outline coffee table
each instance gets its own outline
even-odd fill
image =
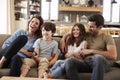
[[[66,79],[42,79],[29,77],[13,77],[7,76],[3,76],[0,80],[68,80]]]

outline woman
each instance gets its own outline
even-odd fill
[[[2,47],[3,50],[2,51],[0,54],[0,68],[6,68],[10,67],[11,68],[10,73],[11,76],[19,76],[20,72],[20,70],[22,63],[22,59],[27,58],[25,57],[30,57],[34,56],[30,50],[28,49],[31,49],[33,45],[37,38],[41,37],[42,36],[41,33],[41,25],[43,24],[43,20],[41,16],[33,16],[29,22],[28,21],[28,26],[26,30],[18,30],[9,38],[5,41]]]

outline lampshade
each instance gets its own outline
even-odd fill
[[[117,3],[117,2],[118,1],[112,0],[111,4],[112,2],[112,4]]]
[[[46,0],[46,2],[51,2],[51,0]]]

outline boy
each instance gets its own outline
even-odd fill
[[[27,74],[30,68],[31,67],[36,66],[38,62],[38,76],[39,78],[43,78],[43,74],[47,69],[48,71],[48,67],[54,64],[58,57],[58,53],[57,52],[58,48],[58,44],[54,39],[53,41],[52,37],[56,30],[55,24],[54,24],[50,22],[46,22],[41,26],[42,28],[42,38],[40,38],[37,40],[36,41],[33,46],[34,48],[34,53],[33,51],[34,56],[32,58],[28,58],[24,59],[22,67],[21,75],[19,76],[24,77],[27,75]]]

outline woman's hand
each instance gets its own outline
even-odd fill
[[[66,53],[65,56],[65,58],[69,58],[72,57],[74,53]]]
[[[72,55],[74,56],[74,57],[78,59],[82,59],[85,58],[80,55],[82,54],[77,53]]]
[[[91,49],[82,49],[81,52],[83,55],[91,55],[93,52],[93,50]]]
[[[33,57],[34,56],[33,52],[29,52],[28,50],[22,49],[18,52],[20,52],[30,57]]]
[[[31,52],[27,51],[27,56],[31,57],[35,56],[33,52]]]

